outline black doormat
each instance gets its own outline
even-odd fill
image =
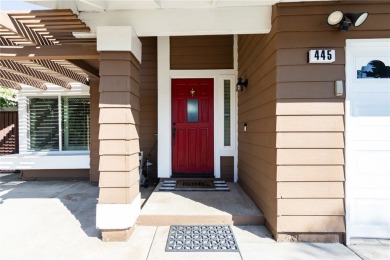
[[[187,180],[164,180],[159,190],[160,191],[230,191],[230,190],[226,182],[222,180],[201,180],[189,179]]]
[[[175,226],[171,226],[169,231],[165,252],[239,252],[239,249],[231,227],[226,225],[210,225],[192,226],[179,225]]]

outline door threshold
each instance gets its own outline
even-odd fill
[[[214,174],[210,173],[172,173],[171,178],[175,178],[192,179],[213,179],[215,178]]]

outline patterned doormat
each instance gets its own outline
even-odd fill
[[[226,225],[210,225],[192,226],[194,225],[186,226],[178,225],[176,226],[171,226],[169,232],[165,251],[168,252],[239,252],[239,249],[231,227]]]
[[[188,180],[164,180],[159,190],[160,191],[230,191],[230,190],[226,182],[222,180],[196,180],[190,179]]]

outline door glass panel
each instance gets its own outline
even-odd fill
[[[224,146],[231,146],[231,107],[230,103],[231,98],[230,93],[230,87],[231,83],[230,80],[224,80]]]
[[[187,122],[198,122],[198,99],[188,99],[187,102]]]

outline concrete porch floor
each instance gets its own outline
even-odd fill
[[[152,226],[160,226],[202,224],[257,225],[262,225],[266,222],[263,214],[237,183],[227,183],[231,191],[158,191],[162,183],[160,182],[146,202],[137,221],[137,225]]]
[[[233,230],[241,252],[222,253],[165,252],[165,247],[169,226],[136,226],[134,232],[129,241],[113,243],[102,242],[95,227],[96,206],[99,188],[91,185],[88,181],[21,181],[17,174],[6,174],[0,173],[0,259],[114,259],[150,260],[163,259],[242,259],[246,260],[257,259],[361,259],[353,252],[341,244],[293,243],[275,243],[265,226],[253,225],[241,225],[233,226]],[[389,244],[382,241],[377,243],[373,242],[368,250],[363,246],[356,244],[353,249],[364,255],[363,259],[388,259],[389,253]]]

